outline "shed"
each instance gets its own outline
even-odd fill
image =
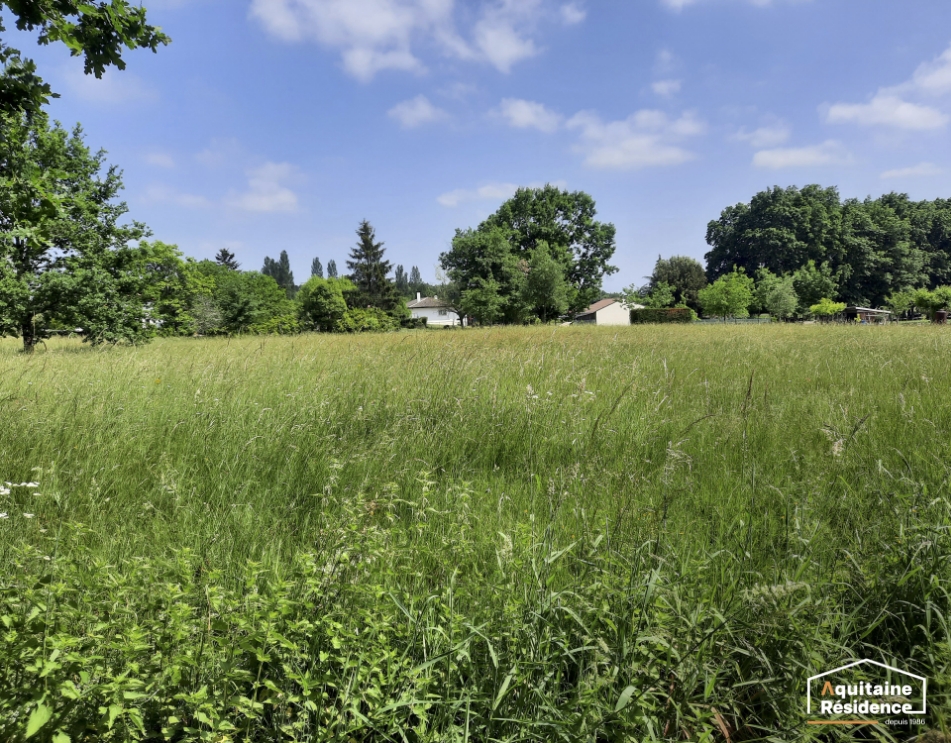
[[[844,316],[847,321],[869,324],[882,324],[891,321],[892,311],[876,309],[853,306],[849,306],[844,311]]]
[[[630,324],[630,309],[639,309],[642,305],[634,305],[630,307],[619,300],[612,298],[605,298],[594,303],[581,313],[576,316],[574,322],[579,323],[613,326]]]

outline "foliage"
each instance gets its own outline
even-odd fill
[[[931,291],[924,289],[919,289],[912,294],[912,301],[913,305],[925,311],[929,318],[933,318],[935,312],[948,309],[951,304],[951,286],[941,286]]]
[[[511,323],[521,323],[527,315],[524,300],[525,275],[529,266],[514,255],[505,233],[502,229],[457,231],[450,251],[441,255],[440,262],[459,291],[464,314],[471,316],[480,324]]]
[[[84,72],[101,78],[107,66],[114,66],[121,70],[126,67],[121,54],[123,49],[148,48],[155,52],[160,44],[166,45],[171,41],[160,29],[147,23],[145,8],[131,5],[124,0],[61,0],[38,2],[34,0],[1,0],[0,8],[10,12],[19,31],[39,31],[38,42],[43,46],[57,41],[65,44],[72,56],[84,56]],[[58,97],[36,73],[36,68],[32,60],[20,58],[20,51],[0,42],[0,64],[4,65],[0,78],[0,114],[26,113],[32,116],[38,114],[50,98]],[[0,33],[6,29],[0,21]]]
[[[285,291],[288,298],[293,298],[297,288],[294,282],[294,278],[293,273],[290,267],[289,258],[286,250],[282,250],[277,261],[269,257],[265,257],[263,266],[261,273],[266,276],[270,276]]]
[[[399,318],[408,316],[405,299],[400,293],[394,283],[387,278],[392,265],[383,258],[385,251],[381,242],[376,242],[375,230],[367,220],[363,220],[357,231],[358,243],[351,251],[347,265],[351,272],[348,277],[356,288],[346,295],[347,305],[352,308],[372,308],[379,309],[392,315],[398,325]],[[366,317],[372,317],[375,313],[371,313]]]
[[[441,264],[453,280],[466,288],[472,288],[480,279],[484,282],[492,278],[499,284],[504,306],[509,304],[514,292],[507,277],[494,274],[490,277],[482,267],[475,266],[470,256],[456,256],[457,249],[467,253],[478,244],[478,235],[492,243],[490,262],[497,265],[509,257],[514,264],[529,261],[541,241],[548,245],[552,258],[562,267],[567,285],[569,311],[573,313],[583,310],[600,297],[603,276],[613,274],[617,269],[609,264],[615,250],[615,226],[595,221],[596,211],[594,200],[584,192],[568,192],[549,185],[536,189],[522,188],[474,231],[457,231],[452,250],[441,257]],[[520,322],[524,316],[524,308],[511,306],[504,309],[499,316],[500,322]],[[496,243],[500,236],[505,242],[504,256],[500,255]]]
[[[338,272],[335,260],[332,259],[328,261],[327,268],[327,278],[330,279],[338,278]]]
[[[304,327],[327,332],[335,331],[347,311],[347,304],[344,297],[345,293],[351,292],[356,287],[347,279],[325,279],[314,276],[302,286],[297,296],[301,321]]]
[[[649,284],[649,295],[653,295],[663,283],[673,294],[672,300],[663,305],[650,304],[645,306],[671,306],[675,304],[685,305],[695,310],[699,309],[698,292],[706,286],[708,282],[703,266],[695,259],[683,256],[673,256],[667,260],[658,256]]]
[[[817,303],[809,307],[809,311],[814,315],[821,317],[828,317],[836,315],[842,312],[846,309],[846,303],[834,302],[827,298],[823,298]]]
[[[336,323],[334,329],[338,332],[348,333],[371,332],[386,332],[398,330],[400,326],[401,320],[390,313],[375,307],[348,309]]]
[[[794,278],[791,274],[784,277],[778,277],[766,268],[758,270],[754,298],[754,302],[760,311],[764,311],[777,318],[788,318],[795,314],[799,303],[799,299],[794,287]]]
[[[231,270],[238,270],[240,266],[236,259],[235,254],[225,248],[221,248],[216,255],[215,262],[220,265]]]
[[[706,255],[708,277],[713,280],[739,266],[751,274],[763,266],[777,275],[795,274],[796,289],[805,308],[823,296],[834,296],[854,305],[879,306],[891,292],[908,286],[937,285],[951,269],[951,202],[942,199],[934,202],[912,202],[906,195],[888,194],[876,199],[842,201],[836,189],[812,185],[801,189],[776,187],[756,194],[749,204],[741,203],[723,210],[719,219],[709,222],[706,239],[711,249]]]
[[[809,260],[806,264],[795,271],[792,275],[794,290],[799,299],[799,310],[804,313],[807,308],[819,302],[822,298],[835,296],[838,290],[838,284],[827,261],[818,267],[814,260]]]
[[[951,433],[951,391],[944,382],[951,338],[942,328],[774,326],[495,328],[475,333],[308,335],[291,338],[161,339],[143,348],[82,349],[77,341],[53,340],[30,361],[18,355],[16,341],[0,342],[0,399],[8,403],[0,442],[0,564],[0,741],[37,741],[278,741],[649,741],[850,740],[855,734],[805,727],[805,678],[859,658],[898,659],[902,669],[928,677],[928,727],[948,719],[951,550],[945,443]]]
[[[893,291],[886,299],[886,306],[895,313],[903,313],[911,310],[914,306],[914,302],[915,292],[908,289]]]
[[[47,322],[95,328],[88,340],[143,340],[150,334],[143,294],[150,277],[145,273],[147,248],[130,247],[130,243],[149,235],[143,224],[120,225],[127,207],[116,199],[123,186],[120,174],[114,166],[104,171],[105,153],[92,153],[84,143],[81,128],[77,127],[69,134],[58,125],[50,126],[44,115],[0,114],[0,284],[4,293],[0,305],[0,334],[21,337],[26,352],[42,339]]]
[[[312,262],[311,269],[311,277],[324,278],[324,269],[319,257],[315,257]]]
[[[646,308],[653,309],[661,309],[671,307],[677,302],[677,296],[673,287],[664,281],[660,281],[655,284],[649,285],[636,292],[631,291],[634,287],[629,287],[624,293],[625,300],[628,305],[641,304]],[[647,293],[644,293],[645,288]]]
[[[547,243],[540,241],[536,246],[528,262],[528,272],[523,284],[523,302],[530,312],[542,322],[547,322],[557,319],[565,314],[568,308],[568,287],[561,265],[553,259]]]
[[[684,307],[685,308],[655,308],[633,309],[630,312],[631,324],[655,324],[678,323],[691,323],[696,319],[692,309]]]
[[[748,317],[748,308],[753,300],[754,281],[741,269],[719,277],[716,281],[698,292],[698,299],[705,313],[709,315],[723,318],[732,317]]]

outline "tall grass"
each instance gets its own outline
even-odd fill
[[[939,328],[731,326],[525,329],[158,342],[146,347],[89,350],[62,340],[26,358],[10,343],[0,344],[0,481],[35,484],[0,495],[0,499],[0,740],[70,740],[537,741],[888,739],[894,730],[807,728],[803,701],[806,677],[860,656],[891,662],[929,678],[929,726],[944,730],[948,708],[951,400],[947,379],[951,334]]]

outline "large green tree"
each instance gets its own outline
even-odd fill
[[[123,0],[0,0],[0,9],[13,18],[18,31],[38,31],[38,43],[42,45],[60,41],[67,46],[73,56],[83,56],[85,73],[101,77],[107,67],[126,68],[122,56],[124,49],[148,48],[156,52],[159,45],[167,44],[170,40],[159,28],[148,23],[145,8]],[[51,97],[58,97],[37,73],[34,62],[23,57],[19,51],[0,40],[0,111],[38,113]],[[0,19],[0,33],[6,29]]]
[[[528,262],[528,272],[523,284],[523,297],[526,308],[543,322],[549,322],[557,319],[566,313],[568,306],[568,288],[562,267],[551,255],[547,244],[543,241],[538,243]]]
[[[617,269],[609,263],[614,254],[616,229],[613,224],[600,222],[595,219],[597,213],[594,199],[585,192],[569,192],[548,184],[542,188],[522,188],[477,228],[478,232],[489,233],[500,229],[509,244],[511,253],[518,259],[528,261],[542,241],[548,245],[552,258],[560,264],[567,282],[569,309],[574,312],[582,310],[601,297],[603,276],[615,273]]]
[[[367,220],[363,220],[357,230],[358,242],[352,249],[346,265],[350,271],[348,277],[356,288],[347,295],[347,304],[352,308],[377,308],[401,317],[406,314],[406,303],[393,282],[387,279],[392,267],[390,262],[384,259],[385,250],[382,242],[377,242],[374,228]]]
[[[280,254],[279,259],[275,260],[269,257],[265,257],[261,273],[274,279],[277,284],[286,291],[288,298],[292,298],[296,291],[293,273],[290,267],[289,258],[286,250],[282,250]]]
[[[78,126],[70,134],[57,124],[50,126],[44,113],[0,114],[0,321],[0,334],[21,337],[25,351],[31,351],[52,322],[75,323],[87,330],[87,338],[94,341],[137,340],[149,335],[146,287],[152,277],[146,269],[146,249],[132,244],[149,235],[146,227],[139,223],[120,223],[128,208],[116,199],[122,188],[121,174],[115,166],[105,167],[105,152],[91,153]]]
[[[451,282],[457,286],[460,297],[460,307],[465,315],[472,316],[479,324],[516,323],[524,321],[526,317],[524,286],[529,266],[528,261],[521,259],[513,252],[508,234],[503,228],[485,229],[457,231],[450,250],[440,256],[441,265],[446,271]]]
[[[699,310],[698,292],[706,286],[708,282],[703,266],[695,259],[684,256],[673,256],[667,259],[658,256],[649,284],[649,293],[652,294],[660,284],[666,284],[674,293],[674,302],[685,305],[695,310]]]

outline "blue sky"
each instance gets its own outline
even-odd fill
[[[604,283],[607,290],[644,282],[658,254],[704,256],[706,224],[725,208],[770,185],[836,184],[844,196],[864,198],[895,190],[921,198],[951,197],[951,3],[942,0],[265,0],[150,0],[150,18],[174,39],[156,55],[141,50],[127,55],[128,70],[98,80],[82,76],[81,63],[59,48],[38,48],[29,37],[15,39],[62,96],[51,109],[64,124],[83,123],[89,144],[109,150],[109,159],[124,168],[131,217],[147,222],[158,239],[178,244],[185,254],[204,259],[224,246],[236,253],[244,268],[260,269],[264,257],[288,250],[298,283],[307,278],[313,256],[344,263],[360,219],[370,219],[394,264],[418,265],[425,279],[433,281],[439,253],[447,249],[456,228],[475,226],[519,186],[552,183],[593,195],[601,218],[617,225],[617,273]]]

